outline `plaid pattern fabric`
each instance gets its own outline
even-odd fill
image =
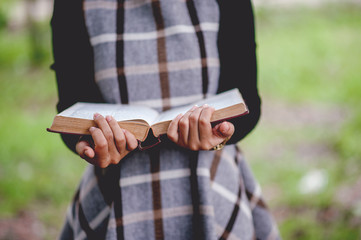
[[[164,110],[198,100],[209,94],[215,94],[217,90],[219,74],[219,61],[217,47],[217,41],[219,14],[216,1],[192,1],[170,0],[165,1],[147,0],[110,1],[86,0],[83,6],[89,34],[95,57],[95,78],[107,102],[111,102],[135,104],[144,104],[160,110]],[[178,84],[181,78],[183,84]]]
[[[279,239],[278,230],[262,199],[260,187],[255,180],[242,155],[234,146],[230,145],[219,151],[204,151],[196,152],[181,150],[177,147],[158,148],[145,152],[137,152],[122,160],[120,165],[104,170],[89,166],[84,175],[74,199],[73,203],[68,210],[66,222],[61,239]]]
[[[86,170],[67,214],[66,221],[60,239],[279,239],[278,230],[262,198],[260,188],[248,167],[240,151],[233,145],[226,146],[222,151],[206,151],[194,152],[169,144],[162,144],[157,147],[146,151],[134,151],[115,166],[111,166],[105,170],[90,166]],[[116,103],[144,104],[159,110],[163,110],[192,102],[216,93],[219,79],[219,60],[217,46],[219,11],[217,1],[210,0],[85,0],[83,4],[86,26],[94,52],[95,79],[106,101]]]

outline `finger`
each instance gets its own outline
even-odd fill
[[[176,118],[172,120],[168,128],[167,135],[170,140],[176,143],[177,143],[179,138],[178,127],[179,121],[183,115],[184,114],[179,114]]]
[[[214,108],[204,104],[203,109],[200,115],[198,124],[199,126],[200,141],[203,143],[208,142],[212,136],[212,127],[210,122],[212,114],[213,114],[215,110]]]
[[[227,138],[231,137],[234,134],[235,128],[233,124],[229,122],[223,122],[220,127],[219,129],[223,136]]]
[[[113,164],[117,164],[120,160],[120,154],[116,146],[113,132],[107,120],[101,115],[96,113],[95,115],[94,113],[94,120],[103,133],[104,136],[107,142],[108,149],[109,161]]]
[[[96,157],[95,159],[95,153],[93,148],[91,148],[90,143],[86,141],[79,141],[76,146],[76,150],[80,157],[85,160],[89,163],[97,166],[99,165],[97,159]]]
[[[79,141],[76,145],[76,151],[80,157],[84,159],[87,158],[94,158],[95,154],[94,150],[91,147],[89,142],[87,141]]]
[[[132,151],[138,147],[138,142],[134,135],[130,132],[128,130],[122,129],[123,132],[125,136],[126,142],[126,149],[130,151]]]
[[[97,162],[95,164],[101,167],[105,167],[109,165],[110,159],[109,153],[108,150],[108,142],[105,137],[101,129],[95,127],[91,127],[88,132],[90,132],[94,142],[94,146],[95,156],[97,158]]]
[[[118,152],[121,153],[126,149],[126,139],[124,133],[118,124],[118,122],[111,116],[107,116],[106,119],[109,125],[111,130],[113,133],[115,144],[116,147]]]
[[[189,117],[193,111],[197,108],[197,106],[193,106],[192,108],[183,115],[179,121],[178,127],[180,136],[179,137],[179,142],[183,143],[185,145],[189,144],[188,143],[189,124]]]
[[[230,138],[233,134],[235,129],[233,124],[225,121],[217,125],[213,128],[213,134],[218,137],[223,139]]]
[[[108,123],[105,118],[101,115],[97,113],[95,113],[94,116],[94,120],[98,127],[103,133],[104,136],[108,143],[109,150],[116,150],[112,147],[115,147],[114,140],[114,136],[112,131]]]
[[[202,107],[198,107],[190,114],[189,119],[189,124],[188,143],[188,147],[192,150],[199,150],[199,146],[200,142],[199,137],[199,131],[198,124],[200,115],[203,109]]]

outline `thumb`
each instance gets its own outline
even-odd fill
[[[214,130],[214,134],[218,136],[219,137],[224,138],[228,138],[232,136],[234,132],[234,125],[232,123],[228,122],[223,122],[215,126]]]
[[[84,141],[79,141],[76,145],[76,151],[81,158],[85,159],[89,158],[93,158],[95,156],[95,152],[94,151],[91,147],[89,142],[82,140]]]

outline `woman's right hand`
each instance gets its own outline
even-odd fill
[[[112,164],[118,164],[120,160],[130,152],[137,148],[138,144],[137,140],[133,134],[126,130],[120,128],[117,122],[114,118],[110,116],[104,117],[97,113],[94,116],[94,120],[98,127],[92,127],[89,129],[93,141],[86,140],[82,139],[76,144],[76,151],[80,157],[84,159],[90,163],[99,167],[104,168]]]

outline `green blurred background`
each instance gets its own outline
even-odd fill
[[[361,221],[361,80],[361,4],[358,0],[353,3],[310,0],[305,4],[292,3],[294,0],[283,0],[276,3],[256,2],[255,7],[259,71],[259,86],[263,101],[263,115],[257,129],[240,144],[256,176],[260,182],[266,199],[278,223],[283,239],[361,239]],[[39,1],[1,0],[0,7],[0,206],[0,240],[27,239],[54,239],[60,230],[67,207],[86,164],[65,147],[57,134],[50,134],[45,131],[56,112],[57,93],[54,74],[49,68],[52,62],[49,21],[51,12],[51,1]]]

